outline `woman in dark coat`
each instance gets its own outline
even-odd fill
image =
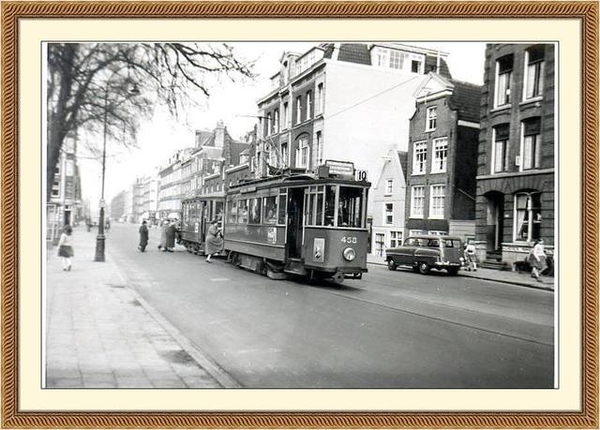
[[[176,222],[172,221],[167,225],[166,236],[166,247],[167,251],[172,252],[175,245]]]
[[[140,236],[138,249],[142,252],[145,252],[145,249],[148,243],[148,240],[149,234],[147,226],[147,222],[144,220],[141,225],[139,229],[139,236]]]
[[[207,256],[206,261],[210,263],[212,255],[220,252],[223,248],[223,239],[222,235],[221,230],[218,226],[218,219],[213,219],[210,224],[208,231],[206,242],[206,252]]]

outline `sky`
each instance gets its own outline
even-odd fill
[[[193,111],[187,113],[187,117],[175,120],[159,108],[151,120],[142,125],[137,137],[137,149],[127,150],[113,142],[107,142],[107,151],[105,181],[105,199],[107,203],[120,192],[135,182],[136,178],[152,174],[158,166],[164,165],[169,157],[178,149],[194,146],[195,130],[213,130],[219,120],[223,120],[231,136],[238,139],[251,130],[256,122],[257,100],[270,91],[269,78],[279,71],[279,61],[284,51],[304,52],[320,42],[240,42],[232,44],[237,54],[241,57],[255,62],[254,73],[258,76],[253,82],[231,82],[225,79],[216,87],[212,89],[210,98]],[[439,50],[448,54],[447,60],[453,79],[478,84],[483,84],[483,70],[485,43],[475,42],[402,42],[410,45]],[[101,163],[97,160],[83,158],[79,161],[82,178],[83,198],[89,200],[93,209],[100,199],[101,179]]]

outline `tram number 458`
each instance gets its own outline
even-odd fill
[[[341,240],[342,243],[351,244],[356,244],[358,241],[357,237],[342,237]]]

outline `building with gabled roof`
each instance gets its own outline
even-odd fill
[[[475,196],[479,134],[479,111],[481,100],[481,86],[453,80],[435,73],[430,73],[417,92],[415,112],[410,121],[410,139],[408,155],[407,202],[405,211],[407,235],[424,234],[452,234],[467,238],[474,238],[475,230]]]
[[[405,216],[407,151],[390,150],[383,159],[383,163],[377,179],[373,182],[370,192],[373,198],[371,234],[371,242],[370,253],[378,257],[385,257],[385,249],[400,245],[404,239]]]

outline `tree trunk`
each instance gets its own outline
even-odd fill
[[[67,135],[67,131],[74,120],[68,107],[68,102],[73,91],[74,81],[72,71],[76,52],[78,48],[77,44],[67,44],[62,46],[63,52],[60,56],[62,72],[58,83],[59,89],[59,94],[54,109],[49,109],[48,121],[50,121],[47,146],[47,191],[46,200],[50,201],[54,179],[55,170],[58,164],[60,156],[60,151]]]

